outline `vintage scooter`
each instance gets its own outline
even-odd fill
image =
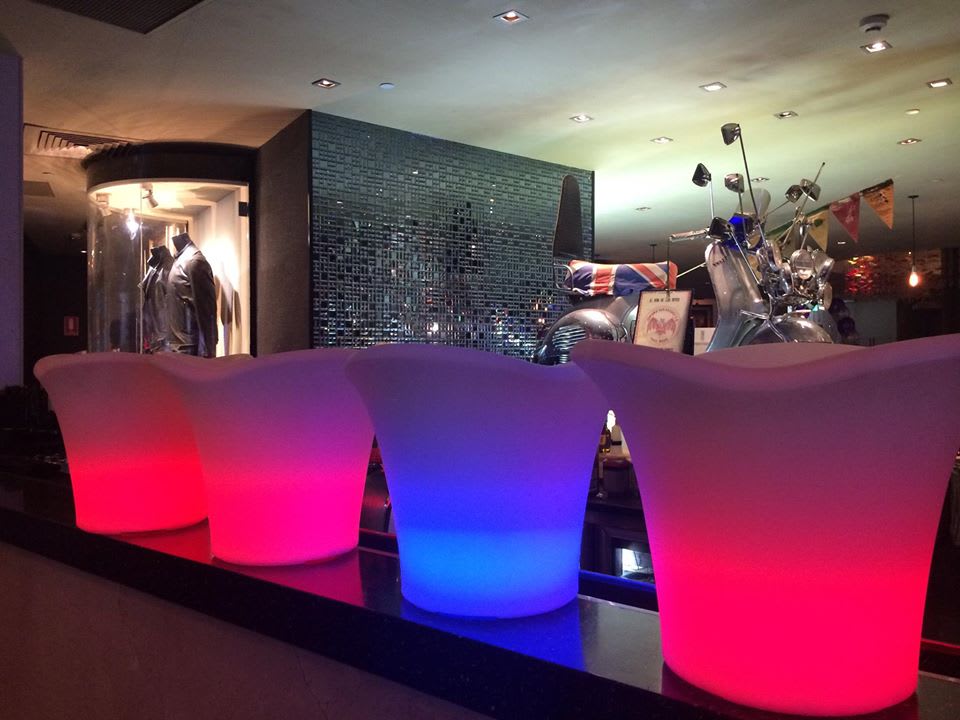
[[[705,252],[705,263],[716,297],[717,324],[707,351],[742,345],[776,342],[833,342],[830,333],[809,317],[831,303],[832,291],[828,278],[835,261],[819,248],[808,249],[810,222],[803,212],[807,199],[819,199],[819,170],[814,181],[804,180],[786,191],[786,203],[800,203],[790,225],[777,238],[768,239],[764,231],[764,222],[771,212],[761,211],[752,188],[740,126],[730,122],[720,129],[725,143],[729,145],[739,139],[746,173],[726,175],[725,187],[738,193],[742,201],[744,176],[753,206],[753,214],[739,212],[729,221],[714,216],[707,233],[711,241]],[[705,165],[699,164],[692,181],[701,187],[711,183],[711,210],[713,206],[711,176]]]
[[[809,249],[811,223],[803,212],[808,199],[819,199],[819,171],[813,181],[805,179],[785,192],[786,201],[769,212],[770,194],[764,190],[753,192],[740,126],[730,122],[720,129],[726,145],[739,140],[746,172],[725,175],[724,186],[739,195],[739,211],[729,221],[715,216],[711,173],[701,162],[692,177],[695,185],[710,188],[711,223],[707,229],[672,234],[668,239],[668,261],[670,243],[708,239],[704,263],[698,267],[706,267],[715,293],[717,318],[716,329],[706,351],[742,345],[779,342],[833,342],[831,335],[822,325],[831,321],[824,309],[830,305],[833,293],[828,278],[835,261],[819,248]],[[619,296],[599,296],[577,302],[549,327],[538,343],[532,360],[542,364],[565,363],[573,346],[586,338],[629,342],[636,321],[639,293]],[[568,196],[568,182],[565,178],[559,213],[554,256],[558,237],[579,236],[579,189]],[[774,239],[768,239],[763,228],[767,217],[790,202],[797,206],[792,223]],[[753,212],[743,212],[743,195],[746,187],[753,207]],[[572,220],[569,226],[560,221],[566,216]],[[568,289],[564,283],[557,283],[557,289]],[[690,268],[678,276],[698,268]]]

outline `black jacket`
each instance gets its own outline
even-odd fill
[[[151,256],[147,262],[148,269],[140,285],[143,296],[143,308],[142,325],[144,349],[149,352],[157,352],[164,349],[168,340],[169,330],[167,301],[168,277],[175,260],[165,245],[151,248]]]
[[[167,306],[169,326],[168,340],[170,351],[209,357],[215,356],[218,337],[216,305],[216,292],[212,270],[208,262],[193,242],[188,242],[175,256],[168,278]]]

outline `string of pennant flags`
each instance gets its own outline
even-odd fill
[[[807,219],[810,224],[808,231],[812,239],[825,251],[827,250],[829,213],[833,214],[853,241],[858,242],[860,221],[860,199],[864,200],[888,228],[893,229],[894,213],[894,180],[887,180],[859,191],[845,198],[832,202],[817,209],[808,214]],[[770,235],[775,236],[789,227],[790,223],[786,223],[771,232]]]

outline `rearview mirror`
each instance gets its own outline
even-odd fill
[[[725,145],[729,145],[736,141],[740,137],[741,129],[738,123],[727,123],[720,128]]]
[[[724,180],[724,184],[727,189],[742,195],[744,188],[744,178],[742,174],[738,173],[730,173],[725,176]]]
[[[694,184],[700,187],[706,187],[708,183],[712,181],[712,176],[710,172],[703,163],[698,163],[693,176],[692,181]]]

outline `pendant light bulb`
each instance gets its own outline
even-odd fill
[[[911,261],[911,271],[908,278],[908,286],[915,289],[921,283],[921,277],[916,268],[916,200],[919,196],[914,194],[907,196],[911,199],[912,209],[912,250],[910,255]]]

